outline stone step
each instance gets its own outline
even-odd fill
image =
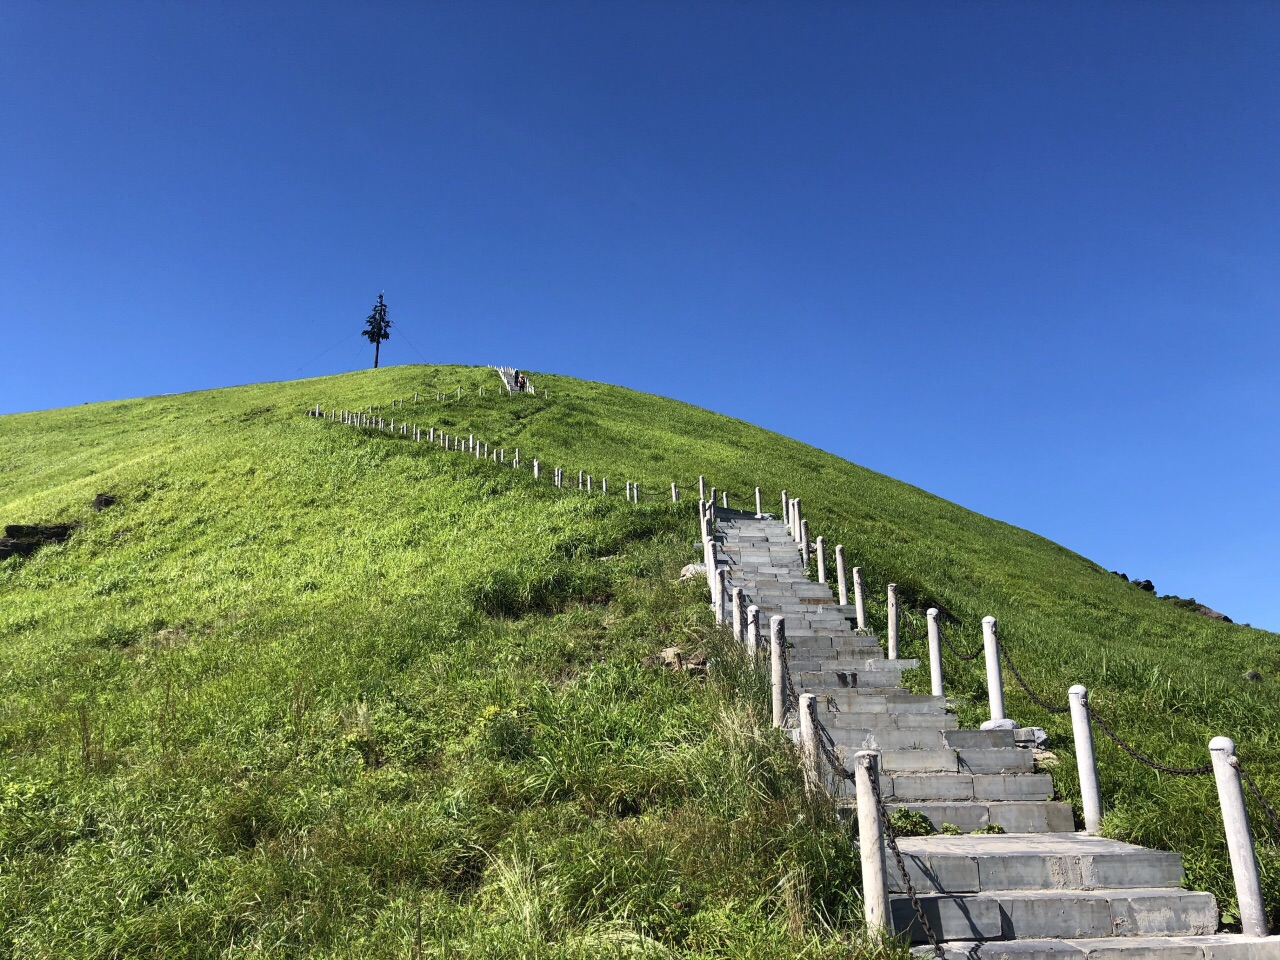
[[[1048,774],[1025,773],[999,774],[901,773],[884,773],[881,777],[881,792],[886,801],[998,801],[1015,800],[1019,801],[1050,800],[1053,794],[1052,780]],[[853,757],[849,754],[844,763],[848,767]]]
[[[1079,833],[1032,836],[994,835],[903,837],[897,841],[914,888],[919,892],[960,894],[997,890],[1101,890],[1117,888],[1179,888],[1184,876],[1180,855]],[[888,880],[892,891],[902,891],[901,875],[892,869]]]
[[[940,713],[897,713],[886,711],[823,712],[823,696],[819,695],[818,707],[820,721],[834,736],[838,730],[859,730],[874,732],[885,730],[902,730],[947,732],[956,730],[958,722],[954,714]]]
[[[864,692],[853,689],[832,689],[823,698],[829,712],[839,711],[844,713],[861,712],[908,712],[941,714],[946,712],[945,697],[910,693],[900,688],[891,688]]]
[[[967,834],[994,825],[1001,827],[1010,835],[1070,832],[1075,827],[1074,816],[1070,805],[1064,802],[1036,800],[1032,801],[966,801],[934,802],[922,801],[890,802],[886,804],[891,813],[898,809],[907,809],[921,814],[929,819],[935,829],[942,829],[944,824],[951,824]]]
[[[918,896],[922,908],[939,940],[1009,940],[1035,938],[1062,938],[1205,935],[1217,930],[1219,910],[1212,894],[1166,888],[1097,891],[1065,890],[1020,890],[958,895],[927,893]],[[907,934],[912,943],[925,942],[925,934],[915,916],[909,897],[891,894],[890,903],[894,929]]]
[[[1204,936],[1055,939],[1025,939],[1014,941],[954,941],[944,944],[944,960],[1280,960],[1280,937],[1253,938],[1237,934],[1213,934]],[[913,948],[912,955],[931,960],[934,956],[931,946]]]

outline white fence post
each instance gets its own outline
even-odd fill
[[[715,604],[715,622],[722,625],[726,619],[726,612],[725,608],[728,589],[727,579],[728,570],[716,567],[716,587],[714,600]]]
[[[1069,688],[1069,707],[1072,724],[1086,833],[1095,835],[1099,833],[1101,822],[1101,798],[1091,725],[1088,708],[1087,689],[1082,685],[1076,684]]]
[[[803,694],[798,697],[799,733],[799,750],[802,761],[806,790],[810,792],[818,792],[823,790],[816,726],[816,694]]]
[[[743,622],[744,606],[744,590],[740,587],[734,587],[731,592],[732,616],[732,628],[735,639],[740,643],[744,641],[744,627]]]
[[[806,539],[804,536],[804,524],[801,499],[797,497],[793,501],[793,536],[798,543]]]
[[[888,659],[897,659],[899,644],[899,618],[897,588],[896,583],[889,583],[887,589],[887,652]]]
[[[816,540],[816,559],[818,583],[827,583],[824,536],[819,535]]]
[[[883,828],[872,779],[880,776],[879,753],[870,750],[857,752],[854,757],[854,768],[859,830],[859,845],[861,859],[865,925],[868,931],[875,935],[889,930],[891,919],[889,908],[887,874]]]
[[[936,696],[943,696],[943,677],[940,630],[938,622],[939,612],[937,608],[930,608],[926,611],[928,635],[928,653],[930,669],[931,687],[931,695]]]
[[[854,567],[852,572],[853,576],[855,603],[856,622],[858,630],[866,630],[866,622],[863,587],[862,568]]]
[[[728,509],[727,491],[721,491],[722,505],[723,509]]]
[[[700,475],[698,479],[699,493],[699,497],[702,501],[706,499],[706,491],[705,476]]]
[[[672,502],[674,503],[678,502],[678,488],[676,483],[672,482],[671,486],[671,490]]]
[[[787,490],[783,489],[781,492],[781,502],[782,508],[781,518],[788,531],[790,530],[790,502]]]
[[[762,516],[762,508],[761,489],[757,486],[755,489],[756,517]]]
[[[987,684],[991,715],[993,721],[1005,719],[1005,711],[999,645],[997,619],[991,615],[982,620]]]
[[[540,468],[539,461],[536,457],[533,462],[533,478],[538,479],[540,475]]]
[[[1253,937],[1265,937],[1268,933],[1268,925],[1260,883],[1258,866],[1247,812],[1244,801],[1239,765],[1233,741],[1226,737],[1215,737],[1208,744],[1218,791],[1242,926],[1242,934]]]
[[[760,617],[760,610],[757,605],[753,604],[747,607],[747,620],[746,643],[747,653],[753,664],[757,661],[758,654]]]
[[[845,553],[842,545],[837,545],[836,550],[836,561],[837,575],[838,597],[840,605],[844,606],[848,606],[848,595],[845,564]]]
[[[782,728],[785,712],[784,666],[783,661],[785,654],[785,618],[779,615],[771,617],[770,655],[771,659],[772,717],[772,725],[776,728]]]

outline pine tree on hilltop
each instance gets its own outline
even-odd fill
[[[378,366],[380,347],[381,342],[389,339],[389,332],[390,322],[387,318],[387,310],[383,294],[380,293],[371,313],[366,320],[366,328],[362,333],[375,347],[375,370]]]

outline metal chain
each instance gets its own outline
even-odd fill
[[[980,644],[971,654],[963,654],[947,637],[939,628],[939,636],[942,641],[961,662],[974,660],[984,652],[984,645]]]
[[[1007,649],[1003,643],[999,643],[999,649],[1002,657],[1016,680],[1033,703],[1052,714],[1064,714],[1069,713],[1069,706],[1055,706],[1039,697],[1032,689],[1025,679],[1017,669]]]
[[[1091,718],[1118,747],[1134,759],[1143,764],[1160,772],[1178,776],[1197,776],[1212,773],[1213,768],[1211,763],[1195,767],[1185,768],[1173,767],[1159,762],[1139,752],[1132,746],[1119,737],[1105,720],[1093,711],[1091,707],[1086,703]]]
[[[917,918],[932,948],[937,960],[943,960],[945,953],[925,913],[912,883],[901,853],[898,847],[896,837],[880,791],[879,776],[868,777],[884,833],[886,844],[893,856],[907,893]]]
[[[1280,833],[1280,817],[1264,797],[1260,789],[1237,758],[1236,766],[1243,780],[1248,786],[1266,815],[1273,829]]]

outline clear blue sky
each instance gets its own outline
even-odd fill
[[[1102,563],[1261,626],[1280,629],[1280,331],[1280,5],[1273,3],[599,3],[50,3],[9,0],[0,16],[0,413],[346,370],[372,359],[357,330],[382,289],[394,326],[385,362],[509,363],[668,394],[767,426],[1056,540]]]

